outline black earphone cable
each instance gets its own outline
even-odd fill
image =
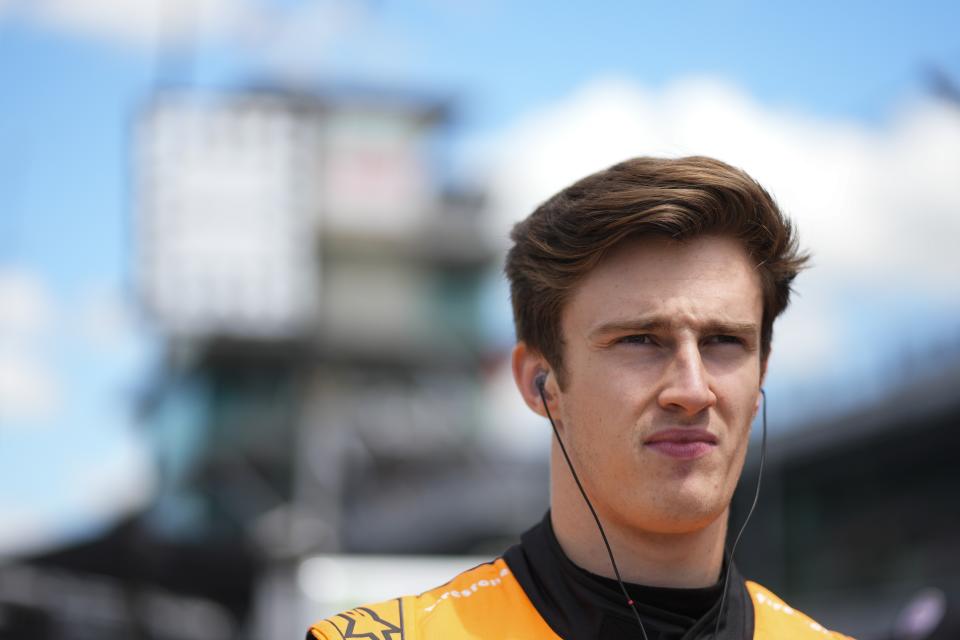
[[[615,576],[628,605],[635,615],[638,624],[645,640],[649,640],[635,602],[630,596],[623,582],[610,545],[600,520],[581,483],[563,443],[551,414],[545,397],[544,384],[544,379],[540,378],[537,382],[537,386],[545,411],[553,429],[555,436],[577,486],[589,509],[596,523],[607,551]]]

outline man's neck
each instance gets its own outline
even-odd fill
[[[663,534],[643,530],[600,517],[622,578],[626,582],[658,587],[695,588],[713,585],[719,580],[722,567],[727,518],[727,511],[706,527],[692,532]],[[607,551],[593,517],[577,491],[575,496],[567,492],[566,499],[558,500],[556,492],[552,499],[551,519],[558,541],[564,552],[574,563],[592,573],[609,578],[616,578]]]

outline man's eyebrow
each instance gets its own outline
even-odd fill
[[[657,317],[626,320],[616,320],[602,324],[589,332],[588,337],[592,339],[611,334],[627,332],[651,332],[676,329],[687,324],[670,318],[661,318]],[[691,323],[700,333],[711,334],[732,334],[736,335],[755,334],[759,331],[758,324],[751,322],[745,322],[722,320],[712,320],[702,323]]]

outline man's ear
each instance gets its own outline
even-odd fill
[[[531,349],[523,342],[518,342],[512,352],[512,370],[515,382],[520,393],[528,407],[540,416],[546,417],[546,413],[541,396],[539,387],[540,381],[545,385],[544,394],[549,400],[551,396],[550,390],[550,368],[544,357]]]

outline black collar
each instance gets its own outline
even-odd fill
[[[574,564],[564,553],[555,536],[548,511],[541,522],[522,535],[521,543],[505,551],[504,559],[535,607],[551,628],[561,637],[568,640],[619,640],[643,637],[616,581],[595,575]],[[697,589],[660,588],[627,583],[626,588],[636,603],[649,640],[704,640],[749,639],[753,633],[753,609],[743,579],[734,565],[725,559],[725,567],[731,571],[730,580],[718,637],[713,636],[722,588],[722,580],[713,586]]]

